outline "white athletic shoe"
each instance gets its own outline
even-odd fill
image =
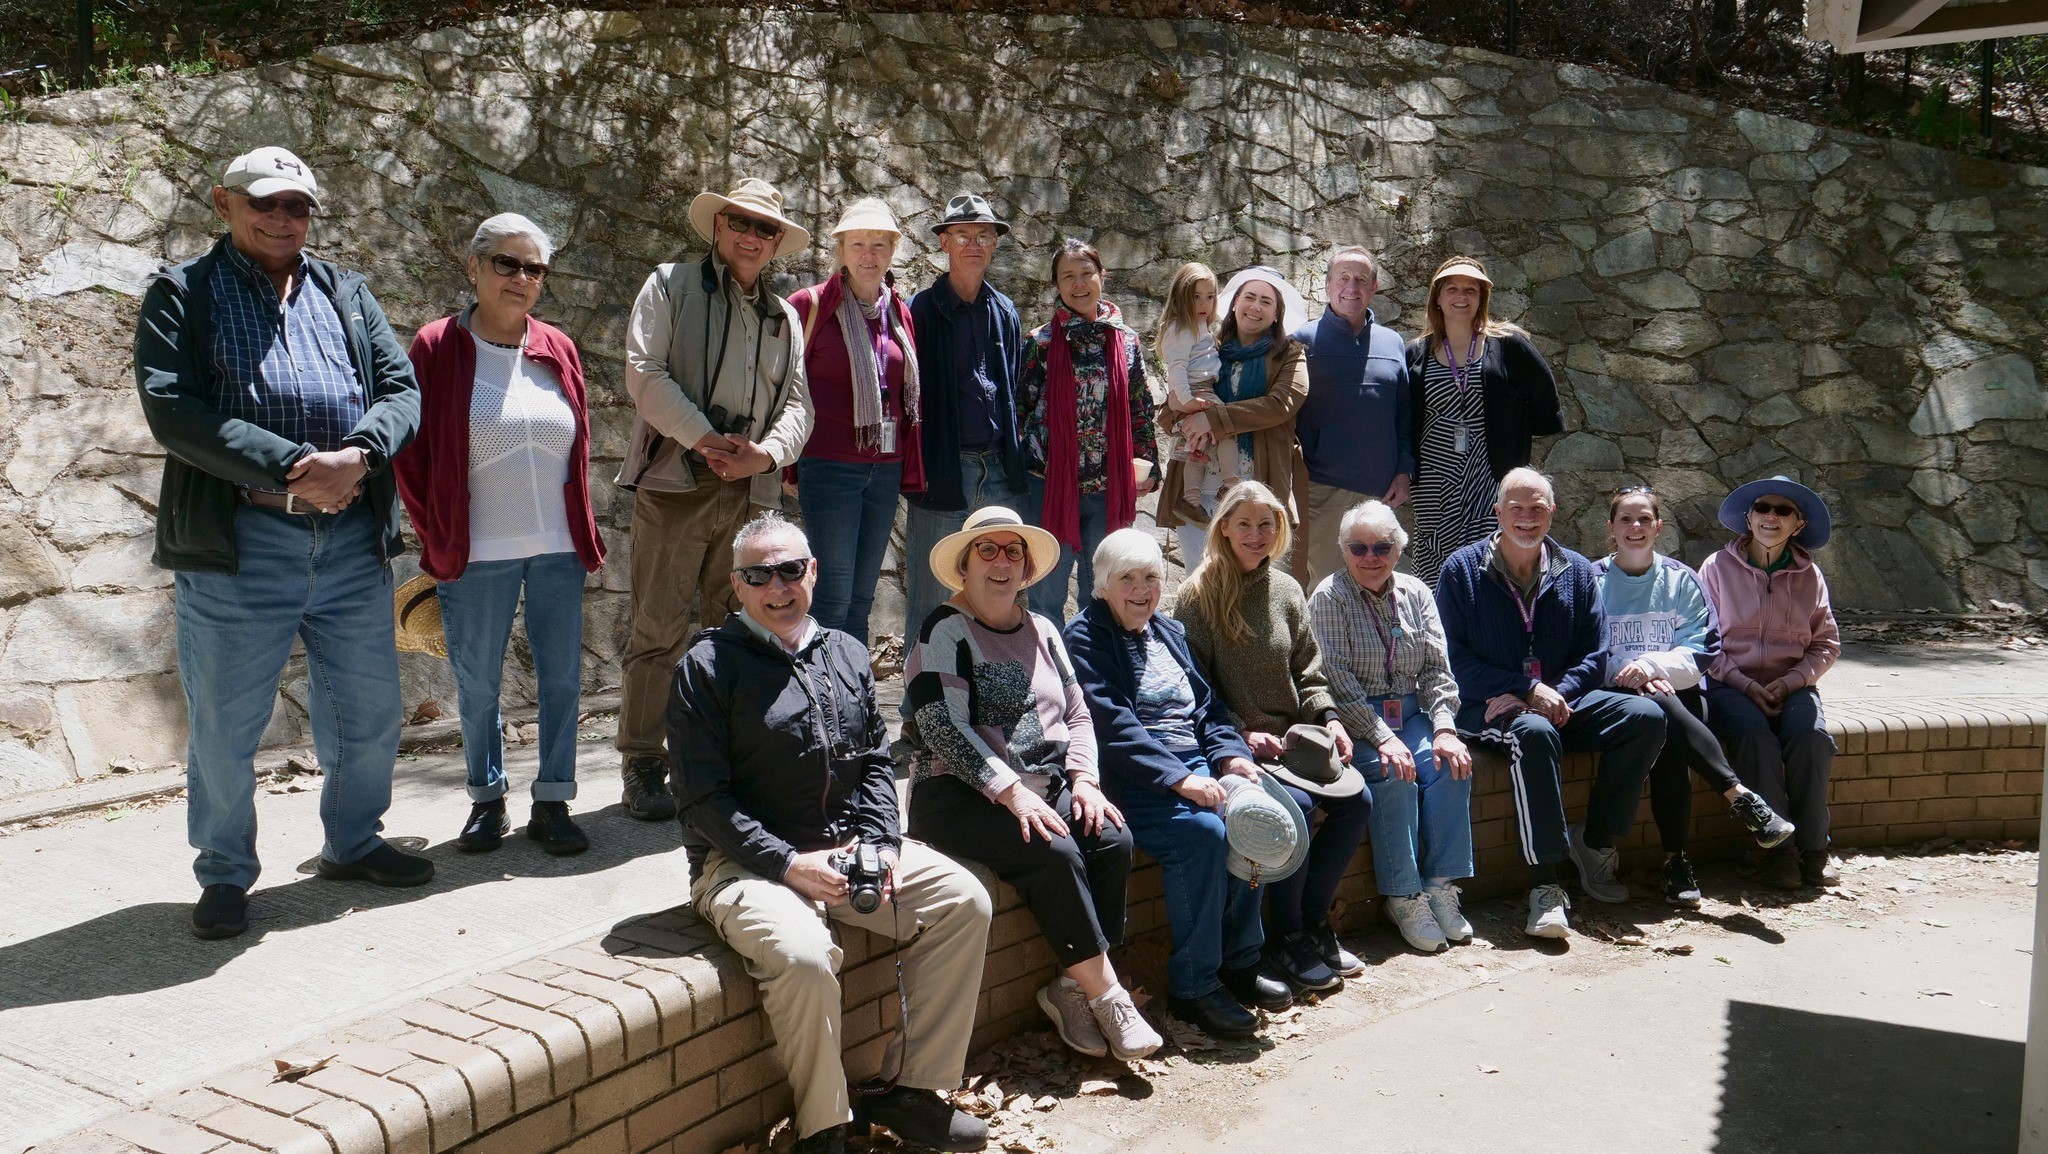
[[[1108,1054],[1108,1044],[1097,1024],[1096,1016],[1090,1008],[1089,1000],[1074,979],[1061,976],[1037,993],[1037,1003],[1052,1022],[1063,1042],[1074,1051],[1099,1058]]]
[[[1597,849],[1584,842],[1582,824],[1569,826],[1568,850],[1580,874],[1581,886],[1589,897],[1604,903],[1617,904],[1629,902],[1631,894],[1627,885],[1619,876],[1619,851],[1613,848]]]
[[[1426,887],[1423,895],[1438,926],[1447,940],[1453,943],[1461,943],[1471,940],[1474,931],[1471,924],[1462,914],[1460,902],[1460,891],[1455,884],[1445,883]]]
[[[1448,941],[1424,898],[1418,895],[1390,896],[1383,899],[1387,918],[1411,947],[1427,955],[1447,949]]]
[[[1119,985],[1087,1003],[1113,1058],[1127,1062],[1148,1056],[1163,1045],[1163,1038],[1143,1017],[1129,994]]]
[[[1525,926],[1525,934],[1531,937],[1561,939],[1569,937],[1570,929],[1566,912],[1570,904],[1564,888],[1559,884],[1551,883],[1534,887],[1529,893],[1529,916]]]

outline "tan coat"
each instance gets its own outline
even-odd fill
[[[1229,403],[1209,411],[1222,436],[1252,433],[1253,457],[1249,478],[1269,486],[1284,506],[1297,537],[1302,518],[1295,494],[1306,492],[1308,482],[1305,461],[1295,438],[1295,415],[1307,397],[1309,386],[1304,346],[1282,334],[1266,356],[1268,393],[1258,398]],[[1184,522],[1173,507],[1184,486],[1185,461],[1169,461],[1163,478],[1157,523],[1162,528],[1172,528]],[[1158,411],[1157,422],[1162,432],[1171,435],[1180,417],[1163,404]]]

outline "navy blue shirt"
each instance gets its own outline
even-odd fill
[[[1297,330],[1292,337],[1305,347],[1309,393],[1296,417],[1296,432],[1311,481],[1369,495],[1384,495],[1396,474],[1414,475],[1415,463],[1410,424],[1410,378],[1404,342],[1394,330],[1378,324],[1369,311],[1365,327],[1357,333],[1333,310],[1326,310],[1320,319]]]
[[[230,243],[210,274],[213,332],[210,351],[217,388],[214,407],[225,416],[246,420],[286,439],[325,453],[338,450],[366,413],[366,405],[341,318],[326,293],[308,289],[309,260],[301,253],[289,296],[281,298],[272,279]]]
[[[985,281],[973,301],[962,301],[955,293],[948,278],[940,277],[930,290],[938,294],[938,302],[950,312],[952,320],[947,377],[955,391],[955,423],[962,452],[981,452],[996,444],[1000,435],[997,413],[1002,402],[996,378],[1010,371],[1000,360],[1003,348],[993,334],[994,320],[992,291]]]

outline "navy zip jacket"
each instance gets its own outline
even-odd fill
[[[955,363],[953,355],[955,308],[959,300],[943,275],[934,284],[912,297],[910,307],[920,378],[921,413],[920,430],[925,486],[924,492],[905,494],[906,501],[937,512],[968,511],[960,465],[961,447],[957,413],[959,377],[972,367]],[[996,388],[997,444],[1010,485],[1020,494],[1026,489],[1027,475],[1015,414],[1023,348],[1018,310],[1008,297],[984,281],[991,331],[985,334],[988,373]]]
[[[1132,790],[1169,791],[1191,773],[1182,760],[1148,731],[1136,715],[1137,673],[1124,638],[1132,635],[1117,622],[1106,603],[1096,597],[1066,625],[1063,636],[1094,725],[1104,792],[1114,804]],[[1191,655],[1181,623],[1156,612],[1149,624],[1188,675],[1195,702],[1195,725],[1199,746],[1215,771],[1222,760],[1235,755],[1252,761],[1251,750],[1231,724],[1229,712]]]
[[[1498,534],[1460,549],[1445,561],[1437,582],[1436,599],[1448,642],[1450,665],[1464,706],[1481,705],[1501,693],[1524,698],[1537,683],[1522,672],[1525,658],[1534,655],[1541,663],[1541,679],[1571,704],[1602,685],[1603,614],[1598,576],[1589,560],[1546,537],[1548,561],[1536,591],[1533,634],[1526,630],[1521,610],[1506,578],[1492,568]]]
[[[1365,328],[1354,334],[1348,321],[1327,309],[1320,319],[1297,330],[1292,338],[1304,346],[1310,390],[1294,421],[1310,481],[1361,493],[1384,494],[1396,474],[1415,474],[1415,432],[1420,424],[1411,420],[1411,370],[1402,339],[1394,330],[1379,324],[1369,310]]]
[[[901,850],[898,802],[883,716],[876,704],[868,652],[846,633],[821,627],[796,656],[759,638],[735,612],[719,627],[699,634],[677,667],[666,715],[673,785],[692,867],[701,867],[706,847],[714,847],[758,876],[780,881],[794,856],[858,840]]]

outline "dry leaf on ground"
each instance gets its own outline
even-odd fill
[[[272,1082],[288,1082],[295,1083],[306,1076],[325,1067],[335,1059],[335,1055],[330,1055],[310,1064],[295,1064],[285,1059],[274,1059],[276,1071]]]

